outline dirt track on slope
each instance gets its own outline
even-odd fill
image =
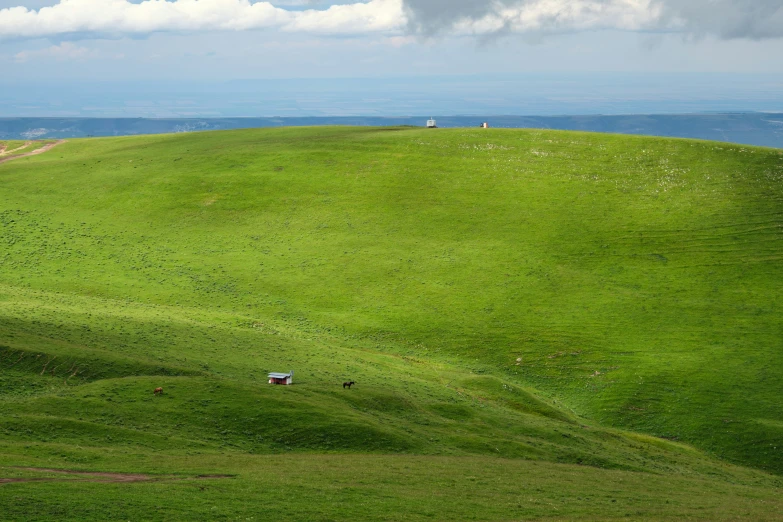
[[[46,152],[57,146],[66,142],[68,140],[58,140],[58,141],[51,143],[46,144],[39,148],[30,152],[15,155],[11,155],[6,157],[0,157],[0,164],[13,160],[17,159],[41,154]],[[28,142],[23,146],[18,148],[11,151],[6,152],[6,154],[9,154],[16,150],[18,150],[26,147],[33,142]]]
[[[13,154],[15,152],[19,150],[21,150],[29,146],[35,142],[29,140],[25,142],[24,143],[24,144],[16,148],[11,150],[7,150],[8,145],[3,145],[1,150],[0,148],[0,154],[7,155]]]
[[[26,467],[16,467],[15,469],[40,473],[72,475],[76,475],[85,478],[35,477],[24,477],[0,478],[0,485],[10,483],[35,482],[86,482],[109,483],[129,483],[150,481],[196,479],[212,479],[231,478],[231,475],[199,475],[194,477],[160,476],[136,473],[96,472],[72,470]]]
[[[91,472],[85,471],[67,470],[43,468],[31,468],[16,468],[27,471],[31,471],[43,473],[64,474],[78,475],[96,478],[101,482],[135,482],[151,480],[157,478],[151,475],[132,473]],[[51,479],[55,481],[60,479]]]

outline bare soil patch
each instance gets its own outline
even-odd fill
[[[66,140],[59,140],[55,142],[48,143],[37,149],[30,152],[15,155],[11,155],[14,151],[19,150],[28,146],[31,142],[26,143],[24,146],[12,150],[5,153],[7,157],[0,158],[0,164],[16,159],[32,156],[38,155],[44,153],[61,144],[66,142]]]
[[[172,480],[183,480],[192,478],[199,479],[209,479],[232,478],[232,475],[213,474],[205,475],[200,475],[193,477],[183,477],[145,474],[137,473],[98,472],[75,470],[28,467],[15,467],[15,469],[40,473],[71,475],[75,475],[81,478],[49,477],[22,477],[4,478],[0,477],[0,485],[8,483],[37,482],[63,482],[67,481],[80,482],[115,483],[128,483],[149,481]]]
[[[36,482],[43,482],[60,480],[62,479],[42,478],[20,477],[18,478],[0,478],[0,485],[8,483]]]
[[[12,154],[17,151],[21,150],[29,146],[34,142],[32,141],[25,141],[24,144],[16,148],[11,150],[7,150],[8,145],[2,145],[0,149],[0,155],[7,155]]]
[[[74,475],[90,478],[85,481],[98,482],[135,482],[156,480],[164,477],[135,473],[95,472],[76,470],[24,467],[17,467],[17,469],[39,473]],[[0,478],[0,481],[14,481],[18,482],[29,481],[62,481],[67,479],[56,477],[34,477],[32,478],[22,478],[4,479]],[[86,479],[75,479],[84,481]]]

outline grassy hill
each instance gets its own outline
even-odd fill
[[[783,301],[783,151],[690,141],[543,131],[383,129],[323,127],[73,140],[44,154],[0,164],[0,503],[10,519],[269,519],[284,511],[293,519],[432,520],[510,520],[523,518],[776,519],[781,511],[783,460]],[[267,372],[295,370],[295,387],[265,385]],[[117,476],[56,473],[52,470],[145,474],[132,481]],[[346,379],[358,382],[352,391],[341,388]]]

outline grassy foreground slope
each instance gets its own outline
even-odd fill
[[[702,142],[540,131],[301,128],[71,141],[43,155],[0,165],[0,466],[49,467],[182,474],[183,480],[110,486],[83,482],[21,482],[0,486],[4,507],[15,498],[32,498],[42,519],[69,503],[73,519],[143,513],[162,503],[203,514],[220,497],[219,519],[286,503],[287,496],[299,490],[330,519],[342,512],[332,506],[366,500],[350,509],[364,519],[571,517],[771,518],[780,510],[779,479],[722,463],[679,442],[741,465],[783,473],[783,326],[780,319],[783,241],[783,152]],[[295,369],[297,387],[264,386],[266,372]],[[289,486],[270,492],[269,472],[274,464],[293,471]],[[196,473],[236,473],[237,478],[216,480],[203,495]],[[343,489],[328,498],[318,497],[342,469],[348,470]],[[407,489],[377,487],[412,474]],[[114,501],[128,487],[139,493],[125,506]],[[47,477],[6,467],[0,476]],[[518,493],[531,472],[539,474],[524,494]],[[339,386],[345,379],[359,382],[349,393]],[[19,519],[33,508],[16,502]],[[500,475],[508,481],[506,490],[489,478]],[[164,397],[151,397],[155,386],[166,388]]]

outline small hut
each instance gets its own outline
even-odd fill
[[[427,122],[426,127],[429,128],[437,128],[436,120],[434,118],[430,118]]]
[[[291,385],[294,373],[292,369],[289,373],[281,373],[273,372],[268,374],[269,380],[269,384],[284,385]]]

